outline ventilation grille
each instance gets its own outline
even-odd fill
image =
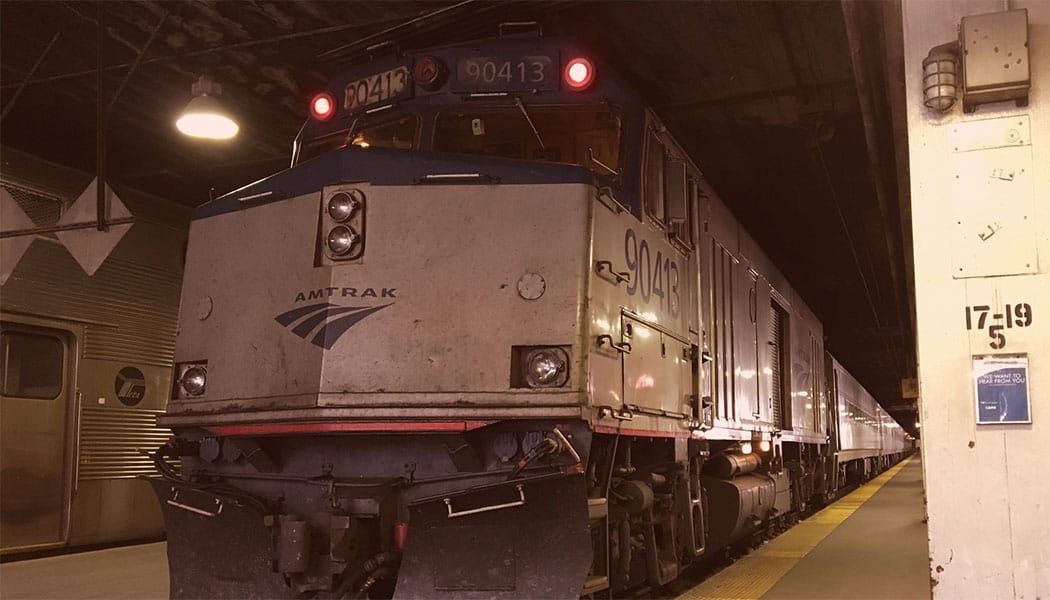
[[[138,449],[151,452],[168,441],[172,434],[170,429],[156,427],[156,417],[164,412],[152,410],[87,407],[82,409],[79,462],[79,481],[119,478],[129,478],[141,475],[157,475],[153,462]]]
[[[783,421],[782,408],[784,401],[783,395],[781,366],[782,362],[781,353],[781,343],[783,339],[781,317],[781,312],[774,304],[771,308],[771,321],[770,342],[772,374],[771,378],[772,386],[772,409],[774,426],[779,429],[783,429]]]
[[[172,364],[177,323],[181,273],[159,269],[110,256],[93,276],[88,277],[64,248],[58,243],[34,243],[23,258],[14,277],[3,288],[3,305],[5,309],[87,322],[81,350],[83,358],[119,361],[167,367]]]
[[[9,192],[19,206],[39,228],[55,225],[61,216],[65,203],[59,198],[45,195],[5,182],[3,187]]]
[[[712,366],[712,389],[716,405],[716,416],[729,419],[736,419],[736,389],[734,341],[737,335],[734,325],[734,270],[739,269],[739,261],[726,249],[712,239],[711,248],[712,264],[711,275],[712,299],[712,317],[713,321],[711,346],[714,353],[714,362]],[[739,306],[736,311],[742,310]]]

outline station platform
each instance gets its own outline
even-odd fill
[[[929,572],[927,528],[924,519],[921,463],[917,455],[900,463],[713,576],[679,596],[677,600],[742,600],[833,599],[837,600],[900,599],[928,600],[931,596]]]
[[[117,600],[168,599],[169,584],[166,543],[158,542],[9,562],[0,564],[0,599],[9,600],[65,599],[70,600],[106,599]]]
[[[834,599],[838,600],[897,599],[930,599],[926,524],[924,519],[921,465],[917,456],[904,461],[678,597],[678,600]],[[168,575],[165,542],[76,553],[0,564],[0,599],[159,599],[168,597]]]

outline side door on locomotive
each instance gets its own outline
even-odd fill
[[[623,355],[624,403],[629,410],[668,417],[692,418],[699,387],[692,361],[701,342],[698,323],[695,245],[695,171],[662,125],[651,114],[645,136],[645,150],[642,168],[642,216],[638,228],[624,232],[624,257],[628,267],[636,276],[628,287],[630,300],[621,317],[624,341],[630,344],[632,351]]]
[[[599,354],[620,358],[615,368],[607,358],[597,357],[593,366],[604,365],[601,371],[593,371],[598,378],[619,380],[596,388],[595,404],[610,404],[631,417],[630,429],[647,432],[682,433],[682,421],[695,419],[700,377],[694,362],[699,355],[700,335],[697,287],[696,222],[698,173],[656,119],[649,114],[643,137],[644,150],[640,168],[640,199],[632,209],[596,210],[594,224],[594,257],[597,278],[592,289],[592,308],[597,326]],[[597,280],[613,282],[614,288]]]

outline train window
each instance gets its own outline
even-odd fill
[[[685,222],[672,223],[672,231],[674,239],[689,248],[693,248],[693,223],[699,200],[699,190],[697,181],[692,175],[688,175],[686,179],[686,212],[687,216]]]
[[[5,331],[0,336],[0,358],[2,365],[2,396],[10,397],[51,400],[59,396],[63,387],[65,349],[62,340],[54,336],[12,331]]]
[[[413,149],[417,138],[418,118],[413,115],[409,115],[393,120],[365,126],[354,130],[351,144],[364,148],[372,147],[406,149]]]
[[[600,175],[611,175],[619,171],[620,132],[621,119],[607,108],[543,107],[528,107],[510,106],[495,108],[472,108],[468,110],[461,107],[443,112],[437,116],[434,145],[436,151],[575,164],[583,166]]]
[[[347,146],[349,143],[363,148],[372,147],[407,149],[416,148],[420,118],[414,115],[408,115],[391,120],[389,119],[373,123],[367,123],[359,127],[355,125],[352,131],[347,129],[305,142],[297,162],[302,162]]]
[[[659,139],[655,132],[649,132],[645,168],[645,180],[644,184],[646,209],[651,216],[662,224],[665,217],[664,192],[664,183],[666,152],[664,145]]]
[[[305,161],[328,153],[346,146],[349,130],[344,129],[338,132],[305,142],[296,161],[300,163]]]

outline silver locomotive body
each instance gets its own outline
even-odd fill
[[[610,73],[570,45],[554,41],[502,40],[390,59],[336,79],[323,107],[338,99],[340,109],[306,124],[299,151],[337,140],[329,150],[197,209],[191,229],[171,403],[160,422],[178,435],[154,456],[164,477],[153,481],[168,522],[172,597],[386,597],[564,597],[666,583],[710,551],[742,540],[834,493],[838,471],[827,437],[838,421],[825,384],[821,326],[651,113]],[[574,88],[572,68],[582,60],[600,75],[586,87]],[[391,84],[412,69],[412,94]],[[542,77],[528,95],[518,88],[519,78]],[[490,72],[496,81],[506,66],[507,81],[464,83]],[[559,86],[546,80],[548,70],[567,79]]]
[[[165,530],[149,485],[137,477],[156,474],[153,463],[138,451],[164,442],[171,432],[155,426],[169,396],[184,248],[189,218],[188,208],[119,186],[120,197],[134,216],[134,224],[108,254],[95,255],[97,271],[88,276],[68,247],[52,232],[33,233],[11,240],[29,244],[0,290],[0,354],[2,358],[2,425],[0,553],[19,553],[65,546],[111,543],[161,537]],[[73,208],[92,177],[4,147],[1,179],[3,203],[12,202],[41,229],[52,227]],[[87,245],[74,246],[81,258],[95,246],[108,247],[89,236]],[[5,231],[16,227],[16,222],[4,222]]]

